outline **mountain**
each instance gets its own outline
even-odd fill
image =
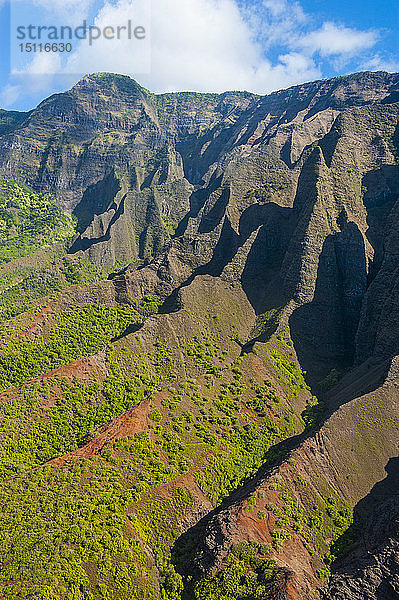
[[[52,96],[28,113],[0,112],[0,396],[0,527],[0,599],[77,600],[300,600],[393,599],[399,597],[398,563],[399,323],[399,74],[369,72],[296,86],[264,97],[245,92],[153,94],[128,77],[101,73],[87,76],[67,92]]]

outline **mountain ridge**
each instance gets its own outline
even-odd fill
[[[164,600],[364,598],[378,600],[399,592],[393,560],[397,541],[387,535],[396,522],[392,466],[397,458],[399,418],[397,357],[399,353],[398,300],[399,74],[368,72],[296,86],[262,97],[245,92],[152,94],[126,76],[88,75],[67,92],[52,96],[24,117],[15,116],[0,134],[0,177],[7,182],[2,203],[7,258],[0,268],[0,297],[5,313],[0,358],[0,386],[5,398],[0,434],[0,455],[5,499],[14,491],[30,529],[18,538],[17,513],[2,509],[7,540],[0,548],[5,599],[98,600]],[[61,229],[53,245],[50,232],[39,223],[35,248],[17,245],[23,201],[57,213]],[[46,538],[34,545],[43,523],[48,523],[51,564],[46,572]],[[66,506],[57,512],[53,488],[75,509],[76,519]],[[359,533],[365,526],[371,559],[362,549]],[[369,524],[380,507],[381,537]],[[134,415],[140,426],[131,430],[124,416]],[[67,556],[74,567],[59,574]],[[34,567],[24,545],[36,556]],[[44,281],[39,290],[31,281]]]

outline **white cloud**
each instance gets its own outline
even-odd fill
[[[54,89],[64,89],[72,86],[76,81],[76,77],[67,76],[63,75],[59,76],[52,74],[40,73],[40,68],[44,68],[44,64],[40,62],[36,62],[32,69],[32,74],[15,75],[16,83],[5,85],[0,92],[0,108],[10,108],[23,98],[37,97],[40,100],[54,93]]]
[[[281,16],[281,15],[286,13],[287,8],[287,4],[286,0],[264,0],[263,5],[266,9],[270,11],[272,17],[276,18]]]
[[[150,32],[151,26],[151,12],[148,0],[118,0],[116,4],[106,2],[95,18],[93,25],[103,31],[111,27],[115,37],[118,26],[126,28],[129,20],[132,24],[132,32],[138,25],[146,30],[145,39],[139,40],[132,35],[132,39],[128,40],[126,29],[120,32],[121,39],[105,39],[103,35],[90,44],[89,39],[82,41],[77,50],[69,58],[64,73],[86,73],[96,71],[108,71],[122,73],[148,73],[151,68],[150,60],[151,52]]]
[[[55,63],[59,58],[37,57],[29,67],[29,73],[35,73],[40,81],[46,81],[45,74],[51,72],[84,74],[96,71],[111,71],[133,76],[149,89],[158,92],[183,90],[206,91],[222,91],[230,89],[245,89],[263,94],[292,85],[322,77],[325,66],[338,70],[352,57],[356,57],[356,67],[361,65],[357,59],[361,56],[364,64],[378,40],[378,32],[358,30],[327,21],[320,28],[315,27],[313,15],[306,14],[298,1],[280,0],[264,0],[255,4],[249,0],[152,0],[151,15],[151,68],[147,68],[145,56],[141,62],[136,60],[143,46],[124,41],[117,46],[102,38],[90,45],[84,41],[69,57],[67,66]],[[123,25],[130,17],[137,24],[143,18],[135,13],[140,0],[105,0],[94,21],[98,27]],[[71,10],[78,5],[85,11],[94,0],[34,0],[45,8],[65,6]],[[147,7],[150,0],[144,0]]]
[[[13,105],[17,100],[20,96],[22,91],[21,85],[6,84],[8,85],[4,86],[0,92],[0,106],[6,108]]]
[[[33,0],[33,5],[44,9],[59,21],[63,21],[66,24],[73,24],[78,25],[87,17],[90,7],[94,4],[94,0]],[[14,2],[16,0],[10,0]]]
[[[63,9],[65,10],[72,11],[79,7],[83,5],[88,7],[93,4],[94,0],[33,0],[33,4],[44,8],[50,11],[58,11]]]
[[[361,68],[365,70],[380,71],[384,71],[388,72],[393,73],[399,72],[399,61],[391,58],[385,58],[377,54],[370,59],[363,63],[362,62]]]
[[[234,0],[152,0],[152,65],[150,74],[138,77],[142,83],[154,91],[170,91],[182,89],[220,91],[228,89],[246,89],[260,93],[267,93],[273,90],[320,77],[322,73],[321,66],[315,59],[316,52],[323,57],[343,58],[373,46],[377,40],[377,32],[356,30],[332,23],[325,23],[320,29],[309,31],[311,19],[303,10],[299,2],[284,0],[265,0],[254,8],[253,2],[243,13]],[[135,75],[129,51],[125,49],[110,56],[108,43],[100,40],[95,46],[95,60],[90,62],[94,50],[81,52],[74,57],[75,69],[81,72],[97,70],[110,70]],[[126,17],[134,0],[120,0],[115,6],[107,3],[97,18],[99,22],[122,22]],[[268,59],[267,52],[272,46],[280,47],[280,54],[273,62]],[[90,64],[100,65],[93,69]]]
[[[31,62],[28,67],[23,69],[23,74],[35,76],[38,75],[45,75],[55,73],[61,70],[61,57],[59,53],[53,52],[41,52],[36,54]],[[18,70],[14,73],[18,75]]]
[[[151,50],[151,72],[138,77],[142,84],[154,91],[171,91],[187,89],[198,91],[223,91],[227,89],[244,89],[264,93],[306,80],[310,80],[320,76],[320,70],[315,64],[311,56],[288,49],[273,65],[264,54],[264,46],[256,38],[253,27],[244,17],[234,0],[152,0]],[[67,70],[83,73],[106,70],[134,75],[143,71],[134,68],[131,46],[122,45],[116,50],[107,40],[98,40],[90,48],[86,42],[70,59]],[[95,20],[98,26],[123,24],[129,17],[133,6],[133,0],[120,0],[115,4],[106,3]],[[281,3],[287,11],[285,0]]]
[[[360,31],[330,22],[325,22],[320,29],[309,33],[303,37],[298,42],[298,46],[307,51],[313,54],[317,52],[324,57],[336,56],[340,55],[352,56],[364,50],[372,48],[376,43],[378,39],[378,32],[374,31]]]
[[[255,3],[250,0],[240,0],[245,2],[241,6],[241,10],[245,16],[245,20],[250,25],[253,37],[257,39],[262,45],[263,49],[268,50],[274,45],[286,44],[288,48],[292,46],[292,41],[297,39],[300,31],[311,21],[310,17],[306,14],[298,1],[278,0],[264,0],[263,2]]]
[[[253,78],[259,77],[259,72],[267,67],[268,63],[262,59],[260,49],[252,40],[251,29],[244,20],[235,2],[231,0],[162,0],[154,0],[152,11],[152,71],[150,77],[145,78],[147,83],[158,90],[165,89],[173,90],[185,87],[196,90],[206,89],[218,91],[234,87],[243,88],[251,86]]]

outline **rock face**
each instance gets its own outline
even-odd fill
[[[308,382],[319,392],[334,370],[348,373],[326,399],[331,414],[315,437],[296,439],[290,448],[312,490],[312,474],[321,472],[330,489],[343,495],[371,524],[364,532],[364,547],[355,549],[339,564],[321,596],[326,599],[398,599],[398,493],[390,486],[384,497],[370,491],[397,450],[397,372],[395,356],[399,355],[399,74],[365,73],[298,86],[266,96],[231,91],[220,95],[185,93],[154,95],[127,77],[105,74],[88,75],[68,92],[50,97],[29,113],[0,113],[0,176],[27,183],[36,190],[52,191],[61,206],[76,216],[77,232],[67,251],[118,272],[104,289],[121,302],[163,289],[165,313],[177,312],[187,295],[194,298],[207,293],[203,283],[220,278],[225,286],[238,286],[245,297],[247,316],[242,344],[243,355],[274,332],[289,331],[299,363],[307,372]],[[242,490],[204,525],[193,565],[200,571],[220,566],[228,541],[241,539],[238,532],[247,518],[241,507],[249,492]],[[295,573],[302,573],[290,598],[317,597],[312,561],[295,537],[290,550],[297,553]],[[374,401],[384,415],[389,415],[389,427],[357,421],[357,417]],[[167,316],[152,323],[149,339],[169,323],[171,336],[176,333]],[[254,482],[252,492],[267,484],[272,474],[267,471]],[[357,476],[348,482],[348,464]],[[375,428],[376,441],[372,447],[367,446]],[[377,390],[376,396],[368,399],[369,390]],[[287,465],[278,465],[283,478]],[[293,567],[287,553],[285,567]],[[369,463],[369,476],[361,470]]]
[[[321,591],[321,599],[326,600],[372,600],[376,599],[395,600],[399,594],[399,541],[398,470],[397,459],[392,459],[387,466],[387,477],[373,488],[370,493],[359,504],[356,510],[361,511],[365,505],[372,505],[373,510],[368,512],[368,518],[364,525],[361,544],[344,559],[337,567],[326,589]]]
[[[125,264],[136,258],[147,262],[163,254],[165,275],[170,255],[181,261],[172,278],[176,287],[192,274],[200,273],[239,279],[258,315],[277,309],[285,310],[295,345],[303,364],[318,380],[333,368],[361,362],[376,353],[384,358],[398,352],[395,309],[397,200],[399,195],[397,93],[399,76],[382,73],[365,73],[303,85],[262,97],[247,93],[203,94],[186,93],[153,95],[128,77],[100,74],[85,77],[71,91],[50,97],[30,113],[2,115],[7,125],[0,136],[0,175],[23,181],[37,189],[53,190],[59,203],[76,215],[79,231],[69,250],[72,255],[85,255],[101,265]]]

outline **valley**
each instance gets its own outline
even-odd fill
[[[397,477],[399,434],[399,250],[398,228],[399,173],[399,75],[367,72],[297,86],[262,97],[245,92],[153,94],[128,77],[101,73],[86,76],[69,91],[49,97],[30,113],[0,113],[0,598],[6,600],[393,600],[399,596]]]

